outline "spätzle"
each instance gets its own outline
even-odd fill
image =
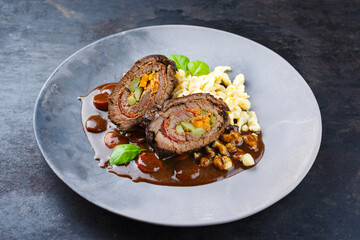
[[[214,69],[215,70],[207,75],[195,76],[190,75],[186,76],[185,72],[181,69],[178,70],[175,76],[178,82],[172,93],[172,97],[175,98],[197,93],[211,93],[214,97],[223,99],[230,109],[229,114],[231,124],[239,126],[240,131],[251,131],[256,132],[260,131],[260,127],[255,111],[249,111],[251,104],[248,98],[250,97],[245,91],[245,78],[243,74],[238,74],[232,82],[226,72],[231,70],[231,68],[227,66],[219,66]]]

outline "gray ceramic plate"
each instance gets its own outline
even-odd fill
[[[315,160],[321,142],[321,116],[315,97],[304,80],[292,66],[278,55],[265,47],[247,39],[227,32],[201,27],[177,25],[167,25],[141,28],[123,32],[105,38],[91,44],[72,55],[59,66],[49,78],[41,90],[35,107],[34,126],[37,141],[43,155],[51,168],[69,187],[89,201],[112,212],[135,219],[158,224],[178,226],[191,226],[208,225],[229,222],[246,217],[262,210],[276,202],[288,194],[297,186],[307,173]],[[232,78],[238,73],[244,73],[246,80],[246,90],[251,97],[252,109],[256,111],[261,125],[265,144],[265,155],[256,167],[221,181],[201,186],[191,187],[170,187],[154,185],[146,183],[135,183],[126,178],[121,178],[98,167],[82,128],[80,116],[81,101],[76,100],[78,96],[86,94],[95,87],[103,83],[118,81],[137,59],[150,54],[183,54],[194,60],[198,59],[207,62],[211,69],[218,65],[232,66]]]

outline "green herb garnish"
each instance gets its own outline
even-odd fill
[[[117,145],[114,149],[109,161],[110,163],[110,165],[118,165],[126,163],[132,161],[141,151],[145,151],[148,149],[142,149],[136,145],[130,144],[120,144],[122,145]]]
[[[188,71],[188,63],[190,62],[189,58],[185,57],[187,56],[179,55],[173,55],[175,54],[167,56],[168,58],[172,60],[176,63],[176,67],[179,69],[185,70],[184,71],[186,74]]]
[[[168,56],[167,57],[175,62],[178,69],[183,69],[186,75],[186,77],[189,73],[195,76],[197,76],[206,75],[210,73],[209,67],[205,62],[199,61],[190,61],[188,57],[181,55],[177,55],[173,54]]]
[[[206,75],[210,73],[209,66],[205,63],[201,61],[191,61],[190,63],[189,61],[188,67],[189,71],[192,75],[197,76]]]

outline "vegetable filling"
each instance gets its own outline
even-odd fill
[[[150,73],[144,74],[140,77],[135,78],[131,83],[129,87],[129,89],[131,93],[128,98],[128,105],[132,106],[136,104],[140,99],[144,91],[144,90],[148,89],[152,92],[150,93],[153,94],[157,92],[159,85],[159,74],[154,71]]]
[[[211,126],[217,122],[216,117],[212,116],[212,113],[209,111],[195,107],[195,108],[188,109],[187,111],[192,113],[196,116],[190,118],[186,121],[182,121],[175,127],[176,131],[178,134],[182,134],[191,133],[192,135],[199,136],[204,134],[208,131],[210,130]]]

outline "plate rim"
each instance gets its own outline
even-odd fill
[[[237,34],[213,28],[194,25],[174,24],[165,24],[163,25],[154,25],[130,29],[109,35],[92,42],[76,51],[59,64],[44,83],[39,92],[35,103],[33,115],[33,125],[34,133],[37,145],[41,152],[45,160],[51,169],[56,175],[60,179],[71,189],[80,196],[95,205],[113,213],[138,221],[162,226],[185,227],[189,227],[208,226],[227,223],[243,219],[255,214],[271,206],[291,193],[302,181],[309,172],[315,161],[319,152],[322,140],[322,120],[320,108],[316,98],[310,87],[301,74],[284,58],[274,51],[267,47],[250,39]],[[256,208],[254,208],[246,214],[239,217],[233,217],[222,220],[213,219],[209,222],[187,223],[174,223],[155,220],[151,221],[134,217],[128,214],[120,213],[111,207],[102,205],[80,194],[81,191],[76,190],[75,186],[71,186],[67,179],[62,177],[58,171],[48,159],[46,154],[40,142],[38,134],[38,130],[36,125],[37,113],[44,90],[48,85],[50,81],[60,68],[72,58],[80,52],[96,44],[105,40],[130,33],[134,31],[140,31],[145,29],[160,28],[196,28],[211,31],[215,31],[224,34],[230,35],[234,37],[239,37],[262,47],[276,55],[286,62],[286,64],[296,72],[302,79],[306,89],[312,96],[315,102],[318,118],[319,127],[317,133],[317,137],[318,141],[316,146],[312,150],[312,156],[309,158],[312,159],[302,173],[295,182],[282,191],[276,198],[261,205]]]

